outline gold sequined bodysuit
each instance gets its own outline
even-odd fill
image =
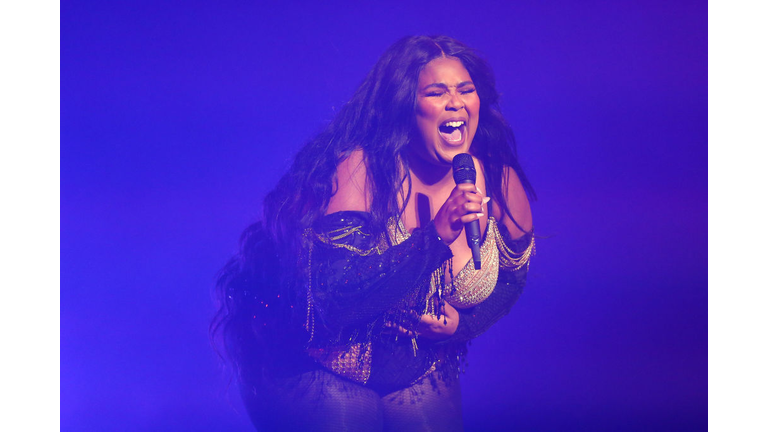
[[[445,293],[445,300],[454,307],[458,309],[466,309],[478,305],[489,297],[497,283],[500,265],[513,271],[529,264],[530,258],[535,252],[535,241],[531,237],[531,242],[523,252],[519,253],[515,252],[506,245],[497,225],[495,218],[489,217],[483,242],[480,249],[482,266],[482,270],[475,270],[474,260],[469,260],[459,273],[453,277],[452,289]],[[433,273],[430,283],[430,293],[423,313],[435,315],[433,296],[440,296],[441,278],[445,277],[440,268]],[[392,218],[388,226],[389,237],[392,244],[400,244],[408,238],[409,234],[401,220],[396,220]]]

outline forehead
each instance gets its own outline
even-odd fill
[[[433,60],[428,63],[420,73],[419,78],[419,87],[422,88],[430,84],[441,83],[450,86],[454,86],[462,82],[471,81],[471,77],[466,69],[458,59],[449,57],[441,57]]]

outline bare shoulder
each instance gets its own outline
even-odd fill
[[[367,174],[363,151],[359,149],[352,152],[349,156],[338,164],[336,174],[334,181],[334,193],[330,199],[326,215],[340,211],[368,211],[370,200],[368,194],[366,178]]]
[[[494,209],[495,216],[509,231],[510,235],[514,238],[518,238],[531,231],[533,224],[529,200],[517,174],[513,168],[508,166],[504,169],[502,181],[502,188],[506,205],[514,219],[514,221],[507,215],[502,215],[500,209]]]

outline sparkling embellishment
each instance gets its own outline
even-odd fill
[[[493,234],[497,239],[497,243],[499,246],[499,255],[501,267],[515,271],[519,270],[524,266],[529,266],[531,257],[536,254],[535,237],[531,234],[531,239],[526,249],[518,253],[516,252],[506,245],[501,234],[497,227]]]
[[[348,347],[344,346],[333,347],[325,349],[319,348],[312,348],[308,350],[309,355],[326,368],[341,376],[357,382],[365,384],[369,380],[371,371],[372,344],[370,342],[365,344],[361,343],[354,344]]]
[[[312,260],[313,244],[312,242],[309,243],[308,258],[308,262],[309,272],[308,276],[307,297],[307,314],[305,324],[305,328],[310,334],[309,342],[313,341],[314,335],[314,312],[313,307],[312,284]]]
[[[487,299],[493,291],[498,280],[499,260],[499,250],[497,246],[497,238],[493,233],[497,230],[494,218],[489,218],[486,237],[480,249],[482,266],[482,270],[476,270],[473,260],[469,260],[463,269],[453,279],[455,290],[446,296],[446,301],[456,308],[464,309],[472,307]]]
[[[529,264],[530,258],[535,252],[535,243],[532,236],[528,247],[518,254],[506,245],[494,217],[489,217],[484,241],[481,247],[481,259],[484,264],[482,270],[475,270],[474,263],[471,259],[453,280],[454,289],[448,293],[441,293],[441,280],[445,274],[444,269],[439,268],[434,272],[430,281],[430,293],[424,313],[437,315],[434,302],[429,300],[436,294],[440,299],[445,294],[445,300],[453,306],[461,309],[473,307],[489,297],[497,283],[499,267],[515,271]],[[388,224],[388,230],[392,244],[400,244],[410,236],[401,220],[391,218]]]

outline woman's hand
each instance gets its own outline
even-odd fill
[[[455,333],[459,322],[459,314],[455,308],[446,302],[441,316],[427,315],[429,314],[422,315],[416,331],[419,336],[429,339],[436,340],[446,339]]]
[[[407,330],[403,327],[390,322],[384,324],[391,331],[402,336],[411,337],[418,336],[433,340],[440,340],[448,338],[454,334],[458,326],[459,318],[459,314],[454,307],[446,303],[441,316],[425,314],[420,317],[420,321],[415,332]]]
[[[436,214],[434,220],[435,226],[438,234],[446,244],[450,245],[458,238],[465,224],[475,220],[479,220],[483,215],[483,205],[488,201],[482,193],[474,184],[468,183],[464,183],[456,186],[452,191],[449,197]]]

